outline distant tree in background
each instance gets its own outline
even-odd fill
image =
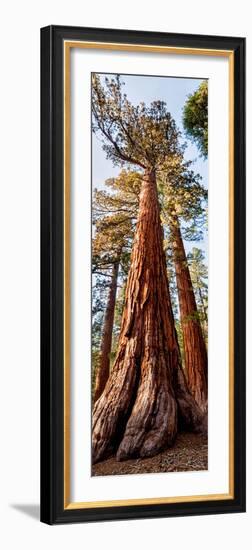
[[[207,343],[208,339],[208,271],[207,267],[204,262],[205,258],[204,252],[200,249],[194,246],[191,252],[187,254],[187,258],[193,286],[197,304],[197,307],[204,334],[205,340]]]
[[[188,138],[193,140],[197,145],[202,156],[206,158],[208,154],[208,82],[204,80],[194,94],[189,95],[184,107],[183,114],[183,123],[186,134]]]

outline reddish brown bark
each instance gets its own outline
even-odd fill
[[[111,278],[111,282],[109,288],[108,299],[104,319],[103,329],[101,341],[101,345],[98,369],[96,376],[94,396],[94,401],[95,403],[102,393],[104,389],[109,376],[110,366],[110,358],[112,339],[113,331],[113,327],[115,307],[117,287],[117,282],[119,266],[119,259],[113,264]]]
[[[186,370],[188,386],[194,398],[202,410],[205,411],[207,407],[207,353],[206,346],[198,313],[193,287],[182,238],[178,218],[174,217],[172,225],[173,250],[179,301],[180,315],[182,327]]]
[[[180,357],[171,305],[167,276],[165,255],[163,249],[163,233],[161,227],[155,173],[146,171],[143,181],[140,197],[139,213],[126,291],[125,307],[123,314],[117,355],[115,363],[102,395],[95,404],[93,412],[93,421],[92,442],[94,463],[108,456],[115,451],[118,461],[136,456],[151,456],[173,443],[179,424],[189,429],[199,429],[203,415],[189,392],[180,364]]]

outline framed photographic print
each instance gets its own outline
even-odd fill
[[[51,26],[41,29],[41,520],[48,524],[245,511],[245,38],[238,38]]]

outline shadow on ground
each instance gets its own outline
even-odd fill
[[[39,504],[11,504],[10,507],[32,518],[32,519],[39,520],[40,518],[40,508]]]

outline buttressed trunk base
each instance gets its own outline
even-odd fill
[[[126,290],[126,295],[116,360],[102,395],[95,404],[93,412],[93,428],[92,435],[93,463],[103,459],[115,452],[118,460],[123,460],[132,457],[145,457],[152,456],[167,447],[173,444],[178,428],[178,422],[189,429],[199,429],[202,421],[202,414],[189,392],[180,363],[180,357],[173,317],[167,277],[166,262],[163,246],[163,233],[161,225],[155,173],[147,170],[144,176],[140,195],[139,212]]]

